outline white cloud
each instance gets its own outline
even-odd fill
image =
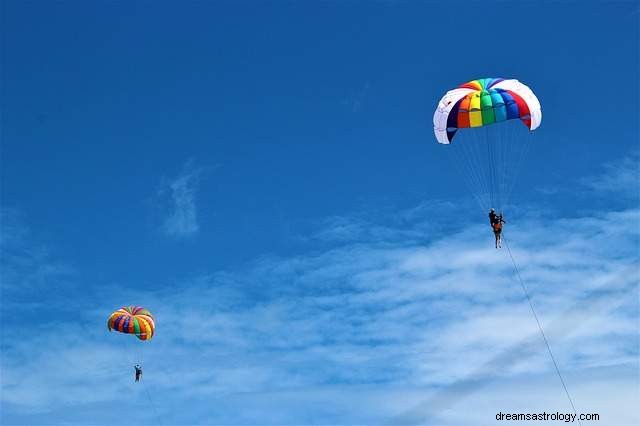
[[[198,168],[194,168],[192,161],[188,161],[185,165],[181,174],[176,178],[162,184],[159,194],[160,197],[166,200],[167,210],[163,223],[162,228],[165,234],[174,237],[187,237],[195,235],[199,230],[197,205],[196,204],[196,194],[202,169]]]
[[[620,160],[610,162],[605,164],[603,168],[603,172],[585,179],[583,179],[583,183],[589,188],[601,194],[613,194],[619,197],[632,199],[637,201],[640,197],[640,151],[635,151]]]

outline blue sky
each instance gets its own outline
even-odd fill
[[[465,81],[488,76],[516,77],[530,86],[540,99],[544,114],[507,212],[509,240],[579,411],[605,414],[600,424],[631,425],[639,418],[627,408],[638,402],[638,147],[639,16],[636,2],[193,2],[173,3],[25,2],[2,2],[2,140],[1,163],[2,291],[1,422],[8,425],[107,424],[127,418],[138,422],[172,424],[493,424],[497,411],[567,411],[569,407],[504,251],[494,251],[485,217],[433,135],[432,114],[443,92]],[[104,328],[110,311],[127,304],[145,304],[158,318],[157,336],[141,349]],[[131,359],[144,358],[144,387],[132,384]]]

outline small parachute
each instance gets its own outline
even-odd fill
[[[446,93],[439,102],[433,117],[434,131],[437,142],[449,147],[454,166],[459,170],[466,180],[476,200],[485,211],[492,206],[500,210],[507,203],[523,160],[529,148],[530,134],[541,125],[542,117],[541,105],[537,97],[529,87],[514,79],[492,78],[484,78],[467,82]],[[510,120],[520,120],[530,131],[524,132],[509,124]],[[456,135],[460,129],[465,129],[460,135]]]
[[[141,340],[150,340],[153,336],[155,332],[155,320],[152,314],[145,308],[137,306],[123,307],[112,313],[109,317],[107,324],[109,331],[113,330],[127,334],[133,334]]]

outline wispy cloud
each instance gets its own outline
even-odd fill
[[[199,179],[203,169],[195,167],[192,160],[188,160],[185,164],[181,173],[178,177],[164,181],[159,189],[158,194],[166,208],[165,216],[162,225],[162,230],[166,235],[174,237],[187,237],[195,235],[199,231],[198,216],[198,211],[196,203],[196,195],[199,183]]]
[[[596,175],[583,179],[583,183],[589,188],[603,195],[613,195],[619,197],[630,198],[636,200],[640,199],[640,151],[636,150],[627,156],[619,160],[611,162],[605,164],[602,172]]]
[[[39,292],[60,290],[69,286],[75,274],[74,268],[53,256],[49,247],[34,238],[21,212],[16,209],[1,207],[0,212],[0,221],[1,225],[0,236],[0,280],[2,285],[0,291],[4,299],[0,305],[0,309],[5,312],[11,309],[24,309],[37,303],[31,296]]]

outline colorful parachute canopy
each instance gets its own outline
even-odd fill
[[[137,306],[131,306],[127,307],[122,307],[110,315],[107,324],[109,331],[114,330],[127,334],[135,334],[140,340],[148,340],[153,337],[155,330],[155,321],[153,316],[147,309]]]
[[[484,78],[465,83],[455,89],[448,91],[439,103],[433,118],[435,135],[438,142],[444,144],[450,144],[458,129],[478,127],[513,119],[520,119],[532,132],[540,125],[542,117],[541,106],[536,96],[527,86],[514,79],[490,78]]]

